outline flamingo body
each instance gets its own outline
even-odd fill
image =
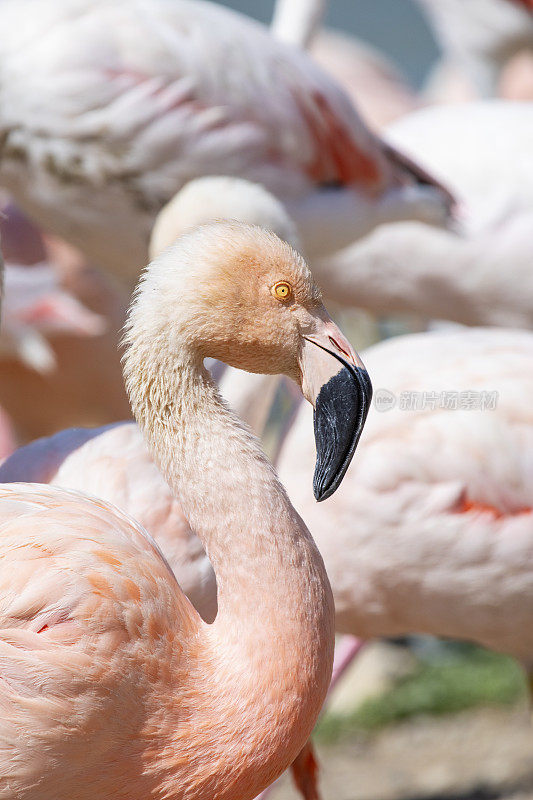
[[[70,429],[44,439],[38,440],[16,451],[5,466],[0,467],[0,482],[26,481],[49,484],[95,496],[121,509],[150,533],[164,554],[182,589],[205,620],[212,622],[216,613],[216,584],[212,567],[198,538],[191,530],[178,502],[151,457],[137,425],[131,422],[125,422],[94,429]]]
[[[150,228],[159,209],[189,180],[200,175],[237,175],[259,182],[289,203],[308,253],[320,243],[327,250],[348,242],[385,218],[419,217],[438,224],[445,222],[452,202],[448,194],[382,144],[365,127],[343,92],[305,54],[277,42],[257,23],[202,0],[115,0],[95,3],[90,0],[45,0],[37,5],[28,0],[2,2],[0,24],[12,33],[0,46],[3,80],[0,107],[0,181],[43,228],[54,231],[81,248],[91,259],[131,281],[132,264],[145,263]],[[317,219],[323,226],[321,238],[315,234]]]
[[[498,80],[507,62],[521,50],[533,50],[533,18],[529,0],[514,2],[502,0],[419,0],[420,5],[430,21],[447,59],[458,66],[471,80],[479,97],[490,97],[497,94]]]
[[[500,101],[486,101],[464,105],[424,109],[399,120],[388,131],[391,141],[409,153],[416,152],[419,159],[452,187],[460,204],[460,232],[454,234],[409,223],[384,226],[359,243],[334,256],[315,262],[315,272],[330,296],[345,306],[359,305],[379,314],[405,312],[435,319],[447,319],[466,324],[529,327],[533,324],[533,289],[530,266],[533,224],[532,207],[533,163],[529,145],[533,134],[533,105]]]
[[[305,487],[311,465],[313,445],[304,428],[310,417],[302,407],[278,461],[280,473],[295,504],[315,535],[334,589],[337,630],[366,638],[421,633],[470,640],[533,662],[533,638],[528,621],[533,613],[533,508],[533,416],[525,399],[533,389],[533,336],[527,332],[493,329],[460,330],[453,332],[435,332],[399,337],[366,349],[364,356],[371,368],[378,397],[386,395],[382,413],[373,406],[355,467],[337,496],[322,504],[313,503]],[[474,407],[453,410],[453,392],[465,392],[464,401]],[[485,410],[474,408],[484,390],[492,400]],[[438,408],[445,392],[452,409]],[[426,407],[410,408],[413,392],[419,396],[416,402]]]
[[[161,554],[139,526],[103,502],[53,487],[23,484],[0,488],[1,506],[0,613],[2,617],[0,703],[4,711],[0,722],[0,797],[62,798],[74,795],[80,799],[101,796],[142,798],[152,791],[155,780],[142,768],[143,754],[161,724],[156,717],[148,718],[142,709],[149,697],[159,705],[174,678],[169,670],[173,638],[185,623],[184,598]],[[182,668],[176,663],[178,680]]]

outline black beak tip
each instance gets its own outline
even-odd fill
[[[323,386],[317,398],[314,417],[315,434],[317,457],[313,482],[313,489],[316,500],[320,502],[330,497],[340,485],[351,461],[364,427],[372,397],[372,387],[368,371],[345,363],[344,367]]]

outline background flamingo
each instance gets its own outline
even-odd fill
[[[533,223],[531,189],[533,178],[529,144],[533,135],[533,105],[500,101],[488,101],[483,103],[425,109],[403,118],[388,129],[387,136],[408,153],[413,152],[454,190],[460,204],[460,236],[409,223],[384,226],[358,244],[330,258],[315,262],[315,272],[328,297],[345,306],[361,306],[377,314],[412,313],[428,318],[450,319],[461,323],[529,327],[533,324],[533,288],[530,265]]]
[[[67,425],[100,424],[129,417],[130,412],[123,386],[117,349],[119,328],[123,324],[126,307],[126,294],[71,247],[49,235],[44,235],[12,205],[4,206],[0,227],[2,245],[6,254],[5,287],[2,334],[0,338],[0,401],[13,421],[19,441],[23,442],[41,435],[50,434]]]
[[[294,502],[313,532],[326,563],[336,598],[336,629],[365,637],[390,636],[415,632],[473,640],[531,663],[533,646],[527,622],[531,617],[533,532],[531,447],[533,439],[533,417],[522,402],[532,389],[533,336],[530,332],[493,329],[460,330],[453,332],[433,332],[395,338],[366,350],[363,356],[373,375],[378,406],[372,409],[356,463],[345,486],[331,501],[316,505],[302,483],[310,471],[313,446],[305,435],[306,411],[302,408],[279,459],[279,471]]]
[[[373,377],[376,399],[359,447],[358,458],[340,491],[328,501],[317,505],[304,483],[312,474],[314,446],[306,430],[311,421],[307,409],[301,408],[278,457],[279,474],[312,533],[324,558],[335,599],[336,630],[350,635],[337,655],[341,675],[359,651],[362,639],[419,633],[472,641],[518,658],[531,675],[533,660],[533,639],[527,626],[533,612],[533,511],[531,501],[533,486],[533,415],[522,403],[533,387],[533,333],[489,328],[415,334],[395,338],[366,349],[363,355]]]
[[[467,77],[476,96],[484,98],[498,95],[498,84],[503,71],[513,57],[520,52],[533,50],[533,15],[527,3],[504,0],[432,0],[418,0],[420,7],[424,12],[445,55],[445,60]]]
[[[4,0],[0,9],[0,24],[12,34],[0,44],[0,61],[5,78],[0,108],[0,181],[39,225],[78,246],[93,262],[114,272],[131,285],[138,265],[146,261],[149,234],[157,212],[189,179],[206,174],[235,174],[261,183],[287,203],[308,255],[328,251],[348,243],[384,220],[414,218],[445,225],[452,201],[447,192],[368,131],[340,87],[302,53],[277,41],[260,25],[214,4],[171,0],[137,0],[94,5],[90,0],[43,0],[37,6],[30,0]]]

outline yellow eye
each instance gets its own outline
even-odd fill
[[[271,290],[274,297],[279,300],[286,300],[290,297],[292,293],[292,289],[289,283],[282,281],[275,283]]]

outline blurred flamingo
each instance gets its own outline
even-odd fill
[[[500,95],[500,81],[504,72],[517,55],[533,51],[533,18],[531,0],[433,0],[418,0],[444,54],[444,64],[466,80],[466,97],[470,99],[494,97]],[[439,95],[432,94],[435,101],[442,101],[446,99],[441,90]]]
[[[312,471],[313,446],[305,431],[308,415],[302,407],[278,460],[279,471],[293,501],[311,529],[325,561],[334,592],[337,630],[366,638],[421,633],[470,640],[517,657],[530,667],[533,662],[533,639],[527,621],[533,613],[533,460],[533,415],[523,400],[533,389],[533,333],[489,328],[415,334],[392,339],[367,349],[363,356],[372,374],[377,393],[355,463],[342,489],[329,501],[317,505],[304,486]]]
[[[1,240],[6,260],[2,334],[0,338],[0,402],[14,423],[18,438],[23,441],[56,431],[65,425],[102,423],[125,418],[129,415],[129,405],[124,391],[117,349],[119,327],[123,324],[127,295],[70,247],[56,238],[42,233],[12,203],[3,207],[0,223]]]
[[[385,220],[413,218],[439,225],[448,223],[452,201],[449,193],[416,165],[379,140],[364,125],[343,90],[303,53],[278,41],[259,24],[215,4],[185,0],[116,0],[96,4],[89,0],[4,0],[0,6],[0,25],[11,33],[0,42],[0,59],[4,81],[0,98],[0,181],[39,225],[78,246],[93,262],[115,273],[131,285],[139,264],[146,261],[149,235],[157,212],[190,179],[203,175],[229,174],[260,182],[286,203],[309,257],[344,246]]]
[[[415,334],[395,338],[366,349],[362,355],[373,377],[376,395],[354,463],[337,495],[318,505],[306,485],[312,478],[314,447],[307,430],[312,418],[302,406],[277,458],[279,474],[294,504],[310,528],[323,557],[334,594],[337,632],[347,634],[335,656],[340,674],[348,667],[366,639],[417,633],[472,641],[518,658],[530,674],[533,670],[533,637],[527,624],[533,613],[533,413],[522,402],[533,390],[533,333],[489,328]]]
[[[360,306],[376,314],[413,313],[427,319],[446,319],[470,325],[498,325],[530,328],[533,324],[533,286],[530,257],[533,240],[533,163],[530,156],[530,143],[533,136],[533,105],[494,100],[456,106],[424,109],[402,118],[387,129],[387,138],[410,154],[415,152],[424,165],[449,184],[458,198],[461,234],[452,234],[409,222],[384,226],[357,244],[334,256],[314,261],[314,271],[327,297],[346,307]]]

